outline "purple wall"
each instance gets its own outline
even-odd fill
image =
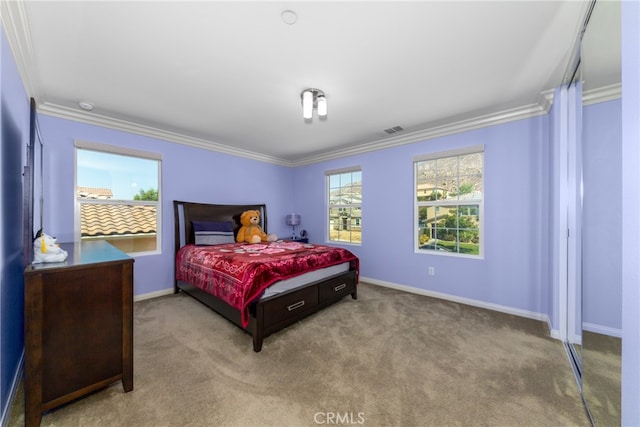
[[[548,134],[547,115],[420,142],[300,167],[294,170],[294,192],[295,208],[302,216],[303,227],[309,231],[311,241],[324,243],[326,234],[325,213],[325,170],[361,165],[363,178],[363,240],[361,246],[348,246],[361,258],[361,277],[387,283],[508,307],[531,314],[544,314],[548,313],[547,280],[543,264],[543,232],[547,215],[546,174],[545,144]],[[414,212],[413,156],[477,144],[485,144],[485,187],[484,260],[414,253]],[[435,267],[436,276],[427,276],[428,266]]]
[[[57,237],[60,242],[72,241],[74,237],[74,143],[75,139],[153,152],[162,154],[162,253],[158,255],[139,256],[135,258],[134,273],[134,294],[138,295],[165,290],[173,287],[173,239],[173,200],[223,204],[250,203],[267,203],[269,231],[283,236],[290,232],[283,219],[294,206],[291,199],[292,185],[291,180],[293,172],[290,168],[182,145],[152,138],[43,115],[38,115],[44,142],[44,230]]]
[[[621,307],[622,297],[622,247],[620,243],[622,239],[622,177],[619,172],[622,165],[622,130],[621,99],[587,106],[583,109],[583,179],[584,185],[583,204],[583,286],[582,312],[585,329],[601,333],[610,333],[619,334],[622,327]]]
[[[622,426],[640,426],[640,248],[640,82],[640,3],[633,1],[622,1],[622,123],[623,127],[622,142],[622,227],[624,231],[622,235],[622,326],[623,330],[622,351]]]
[[[22,174],[25,154],[29,136],[29,102],[3,29],[0,25],[0,83],[1,112],[0,125],[2,138],[0,150],[0,180],[1,186],[0,213],[0,258],[1,262],[0,279],[0,404],[2,425],[8,416],[9,396],[17,386],[18,372],[24,345],[23,321],[24,301],[23,261],[22,252],[23,246],[22,225]]]

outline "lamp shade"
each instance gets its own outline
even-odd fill
[[[295,214],[294,213],[286,215],[286,221],[287,225],[294,226],[296,226],[300,224],[300,222],[301,218],[299,214]]]

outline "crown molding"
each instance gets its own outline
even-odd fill
[[[622,97],[622,87],[621,83],[614,84],[586,91],[583,94],[583,106],[591,105],[597,103],[618,99]]]
[[[549,90],[542,91],[539,96],[538,99],[538,105],[539,105],[543,108],[545,112],[549,111],[553,103],[554,97],[554,89],[547,89]]]
[[[369,142],[345,149],[332,151],[292,161],[236,148],[212,141],[185,135],[127,121],[71,108],[47,102],[38,105],[38,112],[51,116],[122,131],[165,140],[189,146],[289,167],[297,167],[320,162],[418,142],[467,131],[543,115],[547,113],[553,99],[553,90],[542,93],[537,103],[471,118],[429,128],[425,130],[407,133],[402,135]]]
[[[0,15],[5,32],[15,60],[19,73],[28,96],[33,97],[37,102],[42,99],[38,77],[38,68],[33,51],[26,11],[25,10],[25,2],[22,0],[14,0],[12,1],[0,1]]]
[[[83,112],[67,107],[45,102],[38,106],[38,112],[47,115],[115,130],[123,131],[140,135],[169,141],[197,148],[209,150],[265,162],[277,164],[284,166],[292,166],[291,162],[278,158],[237,148],[207,140],[193,137],[123,120],[87,112]]]
[[[373,151],[427,140],[458,133],[542,115],[547,113],[551,102],[542,104],[537,103],[471,118],[429,128],[424,130],[408,133],[398,136],[375,141],[344,149],[329,152],[307,157],[294,162],[295,167]],[[546,96],[541,99],[547,100]]]

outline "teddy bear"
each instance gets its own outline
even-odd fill
[[[241,226],[238,232],[236,239],[237,242],[257,243],[264,242],[272,242],[277,240],[277,236],[273,233],[267,234],[263,231],[260,225],[260,212],[256,210],[247,210],[242,213],[240,218]]]
[[[68,255],[66,251],[61,248],[57,243],[57,239],[54,237],[46,234],[40,230],[39,230],[34,241],[34,257],[33,264],[42,263],[51,263],[62,262],[66,260]]]

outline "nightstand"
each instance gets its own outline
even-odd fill
[[[287,239],[294,242],[304,243],[308,243],[308,238],[295,237],[297,238],[293,238]]]

